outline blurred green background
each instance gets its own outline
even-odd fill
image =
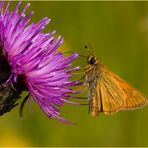
[[[64,51],[76,51],[86,56],[86,51],[84,47],[88,42],[92,44],[94,54],[98,57],[101,57],[102,61],[113,71],[125,79],[148,96],[148,2],[78,2],[54,2],[46,1],[42,2],[40,1],[36,2],[32,1],[31,6],[27,12],[34,10],[35,12],[32,18],[32,21],[37,21],[47,15],[51,20],[50,24],[46,27],[45,32],[54,30],[58,31],[56,35],[62,35],[65,40],[60,49]],[[78,123],[78,125],[65,125],[53,119],[48,119],[42,112],[36,104],[32,101],[30,106],[27,102],[24,109],[24,115],[23,119],[19,119],[19,107],[17,107],[0,118],[0,146],[148,146],[148,107],[141,108],[137,110],[120,112],[113,115],[107,116],[102,114],[94,119],[89,113],[88,115],[88,106],[76,106],[67,104],[62,110],[62,115],[66,118],[74,122]],[[84,66],[86,62],[86,59],[80,58],[74,63]],[[12,2],[12,10],[17,2]],[[21,9],[28,2],[23,2]],[[29,111],[31,107],[33,111]]]

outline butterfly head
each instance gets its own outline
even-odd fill
[[[96,65],[97,63],[97,58],[92,54],[94,53],[91,53],[87,45],[85,45],[85,49],[86,48],[88,53],[87,60],[87,64],[92,65]]]
[[[89,55],[87,61],[88,64],[91,65],[96,65],[97,63],[97,58],[95,56],[91,55]]]

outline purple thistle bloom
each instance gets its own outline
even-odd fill
[[[28,90],[29,94],[40,107],[48,117],[52,117],[62,122],[67,123],[71,123],[60,116],[59,109],[58,111],[57,106],[63,106],[64,102],[68,102],[67,98],[74,92],[70,87],[78,84],[78,81],[70,81],[69,79],[71,76],[71,72],[79,68],[79,67],[69,69],[73,60],[79,56],[75,53],[68,57],[66,57],[60,52],[56,51],[59,46],[63,43],[63,39],[59,35],[57,39],[54,39],[53,35],[55,31],[45,34],[41,32],[50,20],[46,17],[35,23],[28,24],[33,13],[32,11],[27,15],[25,15],[25,11],[31,4],[27,4],[24,8],[23,11],[19,13],[19,7],[22,2],[19,2],[14,10],[10,12],[9,11],[10,2],[8,2],[6,7],[4,10],[4,2],[0,2],[0,66],[5,68],[1,69],[0,73],[4,72],[5,76],[7,73],[7,79],[5,78],[6,87],[14,88],[15,92],[20,92],[16,96],[18,97],[23,90]],[[7,67],[11,67],[6,72]]]

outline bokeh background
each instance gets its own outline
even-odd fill
[[[47,15],[51,20],[50,24],[46,27],[45,32],[54,30],[58,31],[56,35],[62,35],[65,40],[63,44],[60,48],[60,50],[67,51],[76,51],[84,55],[88,54],[83,46],[89,42],[93,47],[92,51],[96,56],[101,58],[104,63],[111,69],[144,93],[148,96],[148,2],[88,2],[67,2],[36,1],[31,1],[31,7],[27,12],[34,10],[35,12],[32,18],[32,21],[37,21]],[[53,119],[48,119],[42,112],[36,104],[32,101],[30,106],[27,102],[24,109],[24,115],[23,119],[20,119],[19,114],[19,106],[14,109],[0,118],[0,146],[148,146],[148,106],[146,106],[137,110],[120,112],[113,115],[107,116],[102,114],[94,119],[89,113],[88,115],[88,106],[75,106],[66,104],[62,111],[62,115],[66,118],[79,124],[77,125],[65,125]],[[86,58],[80,58],[74,63],[83,66],[86,64]],[[17,2],[12,2],[12,10]],[[23,2],[21,9],[28,2]],[[81,77],[81,74],[75,77]]]

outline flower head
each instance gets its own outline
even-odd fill
[[[77,85],[77,81],[70,81],[69,79],[71,76],[70,72],[76,70],[78,67],[70,69],[71,63],[74,59],[78,57],[77,52],[66,58],[61,52],[57,52],[57,48],[63,43],[63,39],[60,35],[55,40],[53,34],[54,36],[55,31],[46,34],[41,32],[44,28],[49,22],[50,20],[46,17],[42,19],[36,23],[29,24],[33,11],[26,15],[25,13],[26,9],[31,5],[27,4],[19,14],[19,7],[22,2],[19,2],[14,10],[9,12],[10,1],[8,2],[4,10],[4,2],[0,2],[0,63],[1,66],[6,68],[1,69],[0,73],[7,71],[3,74],[8,75],[5,80],[5,84],[10,87],[14,87],[13,92],[19,92],[16,97],[19,97],[21,90],[27,90],[32,99],[38,104],[43,111],[48,117],[52,117],[56,119],[65,123],[71,123],[61,117],[57,106],[63,106],[66,99],[73,92],[70,88],[70,86]],[[1,62],[3,58],[5,62]],[[9,66],[9,70],[5,71]]]

